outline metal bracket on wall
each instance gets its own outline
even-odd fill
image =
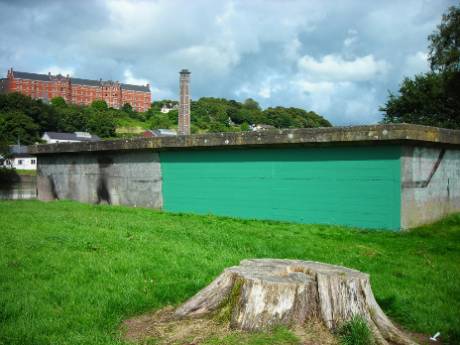
[[[406,181],[402,183],[403,188],[425,188],[428,186],[437,170],[445,154],[446,149],[441,149],[441,150],[435,163],[432,168],[428,177],[426,180],[416,181]]]

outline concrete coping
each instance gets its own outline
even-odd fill
[[[28,147],[28,152],[33,155],[82,152],[141,150],[148,149],[158,151],[167,150],[208,148],[293,146],[297,145],[308,146],[326,146],[366,144],[411,143],[460,146],[460,130],[453,130],[410,124],[384,124],[378,125],[290,129],[277,129],[254,132],[235,132],[215,133],[161,137],[108,140],[93,142],[64,143],[52,144],[36,144]]]

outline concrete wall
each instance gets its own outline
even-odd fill
[[[37,196],[36,180],[36,176],[22,175],[17,175],[16,179],[9,181],[4,180],[0,181],[0,200],[24,200],[35,199]]]
[[[122,152],[116,153],[104,152],[64,154],[49,156],[40,156],[38,161],[37,182],[38,198],[42,200],[69,199],[92,203],[104,203],[118,205],[126,205],[161,208],[163,203],[162,198],[162,179],[158,153],[150,151],[138,151],[134,152]]]
[[[432,222],[454,212],[460,212],[460,150],[414,146],[404,146],[402,151],[401,166],[402,187],[401,200],[401,227],[405,229]]]

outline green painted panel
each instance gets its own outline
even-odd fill
[[[337,224],[371,228],[400,229],[400,146],[376,146],[371,147],[292,148],[242,149],[186,151],[168,151],[160,153],[163,181],[163,193],[164,209],[169,211],[232,216],[248,218],[280,220],[307,223]]]

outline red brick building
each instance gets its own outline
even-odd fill
[[[151,95],[149,84],[145,85],[135,85],[120,83],[117,81],[109,81],[82,79],[59,75],[41,74],[15,71],[11,68],[7,74],[7,78],[0,80],[0,92],[19,92],[35,99],[41,99],[46,102],[55,97],[62,96],[66,102],[81,105],[90,105],[93,100],[102,99],[106,101],[109,107],[120,108],[126,103],[130,104],[134,110],[141,112],[147,111],[150,107],[151,103]]]

